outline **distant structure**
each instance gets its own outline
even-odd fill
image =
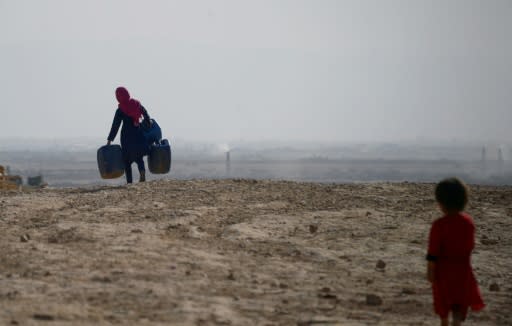
[[[229,177],[231,168],[230,157],[230,152],[228,149],[226,152],[226,173]]]
[[[487,169],[486,164],[486,146],[484,146],[482,147],[481,156],[481,170],[483,174],[485,174]]]
[[[42,175],[36,175],[38,176],[28,177],[27,178],[27,184],[32,187],[44,187],[48,185],[46,184],[48,183],[44,182],[43,177]]]
[[[504,161],[503,157],[503,153],[501,148],[498,148],[498,154],[497,152],[498,157],[497,158],[499,162],[503,162]]]
[[[7,170],[4,166],[0,165],[0,189],[8,189],[13,190],[18,188],[21,187],[22,183],[22,179],[21,177],[16,175],[14,176],[7,173],[8,168]]]
[[[500,146],[498,149],[497,155],[498,165],[498,171],[500,175],[502,175],[504,171],[504,161],[502,149]]]

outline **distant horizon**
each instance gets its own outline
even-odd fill
[[[424,137],[393,139],[321,139],[291,138],[233,138],[229,139],[221,138],[198,138],[181,136],[165,135],[164,133],[163,138],[183,142],[208,143],[278,143],[310,143],[327,144],[331,143],[340,144],[358,144],[362,143],[375,144],[411,144],[418,143],[431,144],[435,143],[468,144],[474,144],[472,145],[482,144],[482,146],[491,145],[512,145],[512,139],[500,139],[496,138],[482,139],[470,139],[453,137],[449,138]],[[55,136],[0,136],[0,143],[13,140],[22,141],[36,141],[40,142],[63,141],[67,142],[72,141],[106,141],[108,133],[104,136],[95,136],[89,135],[68,137],[59,135]],[[119,143],[119,133],[114,141]]]

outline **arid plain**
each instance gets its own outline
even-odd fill
[[[327,184],[263,180],[228,179],[224,180],[162,180],[132,185],[0,192],[0,325],[95,325],[100,324],[169,325],[434,325],[439,322],[432,311],[430,287],[425,278],[425,252],[430,224],[439,214],[433,196],[434,184],[408,183]],[[477,228],[477,243],[472,262],[487,306],[481,313],[470,313],[466,325],[512,325],[512,187],[471,186],[471,202],[467,211],[474,217]]]

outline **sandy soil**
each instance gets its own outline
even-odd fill
[[[414,183],[342,185],[247,180],[179,181],[162,180],[127,186],[46,190],[0,193],[0,325],[91,325],[95,324],[168,325],[438,325],[437,317],[432,313],[430,288],[425,278],[425,252],[430,224],[439,214],[432,196],[434,185]],[[512,187],[473,187],[469,213],[474,216],[477,227],[477,247],[473,256],[473,263],[487,306],[482,313],[470,313],[466,325],[512,325]]]

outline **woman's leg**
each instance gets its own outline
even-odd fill
[[[132,183],[132,174],[131,161],[127,159],[124,160],[124,164],[125,170],[126,180],[128,184]]]
[[[140,182],[144,182],[145,180],[145,166],[144,161],[142,156],[136,160],[136,164],[137,164],[140,176],[139,181]]]

